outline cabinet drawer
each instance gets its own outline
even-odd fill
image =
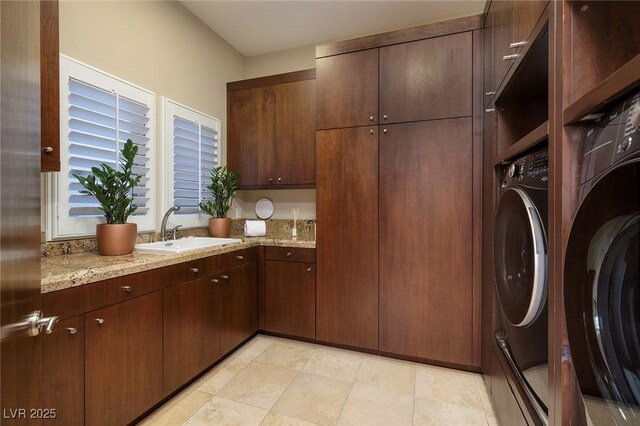
[[[221,270],[225,270],[230,269],[243,264],[257,260],[257,249],[254,247],[245,249],[229,252],[221,255]]]
[[[173,265],[167,268],[166,269],[165,287],[168,287],[182,283],[198,279],[212,275],[220,271],[220,256],[213,256],[205,258],[198,259]]]
[[[85,313],[106,306],[121,302],[149,293],[159,290],[163,287],[164,272],[166,268],[162,268],[124,276],[98,282],[85,286],[84,303],[85,301]]]
[[[43,294],[41,301],[42,311],[45,316],[57,316],[61,320],[83,314],[85,306],[84,299],[85,286],[80,286],[72,288],[61,290]]]
[[[301,248],[277,247],[265,247],[265,260],[272,260],[291,261],[298,262],[315,263],[315,249]]]

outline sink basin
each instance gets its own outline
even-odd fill
[[[195,237],[189,237],[175,240],[161,241],[150,243],[136,244],[135,249],[140,252],[148,252],[174,254],[183,253],[188,251],[230,244],[235,244],[243,242],[239,239],[221,238]]]

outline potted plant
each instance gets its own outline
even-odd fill
[[[209,233],[211,237],[229,238],[231,229],[231,219],[226,217],[231,205],[232,200],[238,189],[239,171],[229,171],[226,166],[214,167],[211,173],[211,183],[207,187],[213,198],[199,204],[201,210],[210,216],[209,223]]]
[[[128,217],[137,210],[137,206],[133,204],[133,188],[139,183],[141,176],[133,175],[132,170],[138,148],[129,138],[121,151],[120,171],[114,169],[108,165],[103,163],[98,167],[92,167],[92,173],[85,177],[75,174],[73,175],[85,189],[79,192],[85,195],[91,195],[97,198],[106,219],[106,223],[96,225],[96,233],[99,255],[120,255],[132,253],[135,245],[137,234],[137,224],[127,222]]]

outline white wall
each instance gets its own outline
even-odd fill
[[[251,57],[245,59],[244,76],[245,79],[308,69],[315,68],[315,45],[309,45],[300,47]]]

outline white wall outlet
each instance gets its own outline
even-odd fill
[[[241,207],[237,207],[236,209],[235,207],[235,218],[237,219],[241,219],[242,217],[242,209]]]

